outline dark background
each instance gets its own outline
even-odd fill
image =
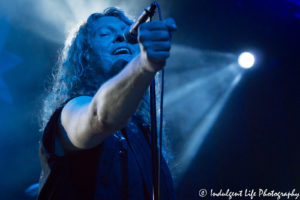
[[[294,0],[280,0],[276,1],[264,0],[204,0],[200,1],[190,0],[180,1],[160,1],[162,5],[162,12],[167,11],[168,15],[174,17],[179,29],[174,36],[174,42],[206,50],[237,53],[249,49],[254,50],[258,56],[255,68],[248,71],[235,89],[225,106],[196,157],[182,180],[178,183],[177,190],[179,199],[199,199],[198,194],[199,189],[227,189],[236,190],[261,188],[280,191],[290,191],[295,188],[299,193],[300,187],[299,110],[300,106],[299,69],[300,1]],[[24,23],[35,24],[43,29],[39,22],[39,18],[34,19],[26,15],[20,15],[21,20],[10,18],[7,26],[2,24],[0,32],[0,65],[0,75],[1,91],[0,105],[1,109],[0,124],[0,199],[31,199],[23,193],[28,186],[38,181],[40,170],[38,155],[38,141],[40,137],[38,130],[38,116],[45,83],[57,58],[58,52],[63,44],[50,41],[29,29],[24,28]],[[7,1],[0,4],[1,17],[6,17],[9,13],[6,6]],[[144,1],[142,8],[150,2]],[[30,4],[23,8],[30,10]],[[9,93],[3,92],[7,86]]]
[[[178,188],[179,197],[183,199],[197,199],[197,191],[202,188],[212,189],[216,191],[230,189],[236,191],[243,189],[257,189],[262,188],[280,191],[290,191],[294,188],[299,189],[300,185],[299,116],[300,99],[299,80],[299,21],[300,1],[259,1],[254,0],[250,1],[203,1],[199,2],[187,1],[179,7],[174,6],[176,21],[180,27],[185,27],[186,33],[178,33],[180,42],[186,43],[206,49],[213,49],[221,51],[238,52],[243,48],[256,49],[261,55],[258,61],[258,67],[247,73],[230,98],[202,147],[202,151],[198,155],[185,177]],[[188,40],[184,34],[190,33]]]

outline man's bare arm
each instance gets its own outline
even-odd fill
[[[132,60],[122,71],[102,85],[94,97],[89,97],[81,96],[72,100],[63,108],[61,116],[61,122],[69,142],[64,141],[65,146],[69,149],[86,149],[94,147],[101,143],[107,137],[119,129],[125,126],[129,118],[135,111],[139,103],[148,87],[156,72],[164,67],[165,61],[169,56],[170,44],[169,31],[174,22],[172,21],[164,24],[160,22],[142,25],[140,29],[146,29],[147,31],[140,30],[139,40],[141,48],[141,53]],[[157,41],[151,41],[152,36],[150,31],[152,27],[154,34],[160,32],[160,36],[156,35]]]
[[[81,96],[73,99],[63,108],[61,116],[61,121],[64,128],[71,143],[76,147],[82,149],[91,148],[101,143],[104,139],[115,131],[125,126],[129,118],[135,111],[139,103],[155,74],[155,72],[147,70],[143,63],[140,55],[138,55],[118,74],[103,84],[94,97]]]

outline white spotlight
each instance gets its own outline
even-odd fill
[[[248,52],[244,52],[238,57],[238,61],[239,65],[243,68],[247,68],[245,69],[251,68],[254,64],[255,60],[254,55]]]

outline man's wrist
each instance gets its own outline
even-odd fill
[[[143,57],[143,55],[139,54],[137,57],[138,66],[139,66],[143,73],[147,73],[150,74],[155,75],[157,71],[155,69],[147,59],[148,58]]]

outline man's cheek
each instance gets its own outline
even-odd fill
[[[95,56],[94,56],[92,61],[91,64],[92,64],[94,68],[97,73],[107,74],[109,71],[110,67],[112,64],[111,58],[108,56],[100,55],[102,56],[97,55]]]
[[[104,55],[102,61],[102,65],[105,71],[105,73],[109,73],[109,72],[111,69],[113,63],[113,59],[112,55]]]

